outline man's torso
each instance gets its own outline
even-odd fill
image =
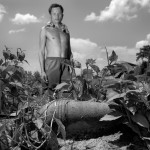
[[[61,29],[56,28],[52,26],[47,26],[45,27],[46,33],[46,46],[47,56],[45,57],[57,57],[66,58],[68,57],[68,53],[70,52],[69,33],[65,32]]]

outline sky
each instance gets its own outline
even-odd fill
[[[75,60],[81,62],[83,69],[85,66],[86,59],[96,59],[96,65],[100,67],[100,69],[107,65],[107,61],[106,48],[107,48],[109,56],[113,50],[114,50],[118,56],[118,60],[127,62],[136,63],[136,53],[140,51],[138,50],[145,45],[150,45],[150,0],[0,0],[0,58],[3,58],[2,51],[5,47],[5,45],[11,49],[12,53],[16,54],[17,48],[21,48],[26,53],[26,59],[30,64],[24,63],[23,66],[25,70],[33,71],[40,71],[40,68],[38,56],[39,46],[39,34],[41,29],[49,20],[49,15],[48,10],[49,6],[53,3],[61,4],[64,8],[64,17],[62,22],[67,25],[70,32],[71,42],[71,47],[73,54]]]

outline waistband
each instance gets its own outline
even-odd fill
[[[59,57],[46,57],[46,60],[68,60],[70,59]]]

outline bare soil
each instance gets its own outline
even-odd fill
[[[73,137],[73,139],[68,139],[65,141],[60,138],[58,138],[58,142],[60,147],[60,150],[146,150],[148,149],[145,143],[140,139],[138,135],[133,132],[130,128],[125,125],[118,125],[120,126],[116,126],[113,130],[112,128],[111,131],[108,131],[108,135],[105,131],[105,135],[95,138],[85,138],[87,137],[86,134],[83,138],[83,134],[80,138]]]

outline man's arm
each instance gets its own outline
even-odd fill
[[[43,27],[40,32],[39,43],[39,59],[41,70],[41,72],[42,78],[46,79],[45,68],[45,52],[46,38],[45,27]]]
[[[72,61],[73,59],[73,55],[71,49],[70,37],[70,33],[69,35],[69,60]]]

